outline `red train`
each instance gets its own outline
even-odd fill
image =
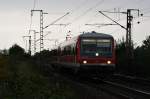
[[[115,54],[115,43],[114,38],[110,35],[101,33],[97,33],[93,31],[92,32],[84,33],[80,35],[65,41],[65,42],[62,43],[56,48],[51,51],[52,52],[54,56],[53,58],[52,65],[54,65],[58,67],[59,68],[63,67],[64,68],[69,68],[77,72],[78,71],[82,70],[89,71],[97,71],[100,73],[112,73],[115,69],[115,61],[116,63]]]

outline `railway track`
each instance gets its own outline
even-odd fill
[[[88,86],[92,88],[97,89],[97,90],[108,94],[108,96],[112,99],[150,99],[150,91],[147,91],[139,89],[138,87],[136,88],[128,86],[128,85],[113,81],[106,80],[102,80],[96,77],[90,78],[84,78],[80,77],[82,78],[76,79],[70,78],[74,81],[83,85]],[[116,98],[111,98],[111,97],[115,97]],[[100,92],[99,94],[101,94]]]
[[[113,93],[117,95],[118,94],[120,96],[124,97],[128,99],[150,99],[150,82],[149,80],[135,77],[121,75],[119,74],[115,74],[115,75],[109,78],[102,80],[98,78],[93,78],[97,81],[95,82],[101,81],[103,82],[103,86],[102,84],[101,88],[108,90]]]
[[[137,84],[138,80],[136,82],[133,78],[135,77],[124,77],[116,75],[108,79],[103,79],[103,80],[97,77],[88,78],[88,77],[85,78],[83,77],[78,78],[73,76],[75,75],[65,74],[61,74],[63,73],[57,75],[61,75],[63,79],[65,76],[65,80],[67,80],[73,82],[81,87],[83,86],[86,90],[85,86],[86,87],[92,91],[94,89],[96,93],[96,89],[98,91],[100,95],[104,93],[106,94],[102,96],[108,98],[101,98],[104,99],[150,99],[150,87],[149,83],[145,81],[144,85],[142,84],[144,83],[138,83]],[[145,87],[143,89],[142,86],[144,86]],[[143,81],[138,81],[141,82]]]
[[[139,79],[136,79],[136,80],[131,77],[127,78],[129,77],[123,77],[119,76],[121,77],[117,77],[117,79],[114,77],[110,79],[103,79],[103,80],[97,77],[95,77],[87,79],[88,78],[84,79],[78,81],[80,82],[87,85],[102,91],[105,92],[109,93],[111,95],[116,97],[116,99],[150,99],[150,84],[148,83],[150,81],[145,80],[143,80],[148,82],[143,82],[142,82],[140,78],[140,82]],[[139,81],[139,83],[137,82]],[[144,89],[143,87],[144,85]]]
[[[129,87],[132,88],[139,90],[145,91],[146,92],[150,92],[150,80],[146,79],[138,78],[139,77],[128,76],[117,74],[116,74],[111,77],[112,78],[106,79],[109,81],[121,84]]]
[[[110,90],[111,88],[111,92],[112,90],[114,94],[117,94],[121,96],[125,97],[129,99],[150,99],[150,92],[148,92],[134,88],[132,88],[128,86],[121,84],[113,82],[107,81],[103,81],[107,87],[104,87]]]
[[[81,83],[83,83],[87,85],[98,89],[98,90],[102,90],[100,91],[105,92],[111,95],[116,97],[116,99],[150,99],[150,92],[145,91],[134,88],[132,88],[123,84],[118,83],[110,81],[104,80],[102,80],[98,78],[92,78],[91,80],[85,81],[81,81]]]
[[[142,82],[140,79],[140,81],[137,79],[135,82],[133,78],[131,80],[130,78],[128,79],[126,78],[124,82],[122,77],[121,79],[120,77],[120,80],[112,79],[114,80],[102,79],[104,80],[95,77],[93,78],[85,79],[80,78],[79,82],[86,85],[97,89],[97,90],[101,90],[101,91],[109,94],[109,96],[117,97],[115,98],[118,99],[150,99],[150,84],[147,82],[141,83],[140,82]],[[139,81],[139,83],[137,83],[138,81]]]
[[[133,76],[129,76],[118,74],[114,74],[114,76],[113,77],[121,79],[124,79],[125,81],[125,79],[130,81],[133,82],[138,83],[136,84],[146,85],[150,86],[150,79],[146,79]]]

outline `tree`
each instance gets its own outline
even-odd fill
[[[8,51],[10,56],[21,56],[25,54],[25,52],[23,48],[16,44],[14,44],[11,48],[10,47]]]
[[[126,59],[126,53],[125,55],[126,51],[126,47],[124,39],[121,40],[119,40],[116,47],[116,54],[117,64],[117,68],[116,68],[119,72],[122,71],[120,72],[125,72],[127,68],[126,66],[127,66],[126,62],[127,64]]]
[[[149,58],[150,60],[150,37],[149,35],[146,39],[146,40],[143,41],[142,47],[144,58],[143,56],[144,61],[143,59],[145,65],[147,65],[147,67],[150,63]]]
[[[135,52],[135,56],[136,68],[137,66],[136,71],[140,73],[140,75],[145,76],[149,76],[150,74],[149,70],[150,72],[150,66],[149,68],[150,60],[149,62],[150,56],[150,37],[149,35],[146,39],[145,41],[144,39],[142,46],[138,46],[134,51]]]
[[[145,50],[149,50],[150,48],[150,37],[149,35],[146,39],[145,41],[144,39],[142,46],[144,49]]]

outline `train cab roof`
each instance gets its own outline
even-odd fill
[[[59,44],[58,46],[61,48],[68,45],[76,44],[78,40],[78,38],[107,38],[105,39],[110,38],[114,39],[112,38],[114,37],[108,34],[100,33],[93,31],[91,32],[86,32],[77,36],[74,37],[70,39]]]
[[[113,38],[113,36],[108,34],[100,33],[94,31],[90,32],[84,33],[79,36],[79,37],[83,38],[82,37],[84,38],[85,37],[91,37],[104,38]]]

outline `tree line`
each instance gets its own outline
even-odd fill
[[[117,70],[118,72],[122,72],[124,73],[133,75],[143,77],[149,77],[150,75],[150,71],[149,73],[150,69],[150,36],[149,36],[144,40],[143,41],[141,46],[137,46],[133,51],[134,51],[134,56],[132,62],[133,60],[132,64],[128,65],[126,59],[127,61],[126,57],[127,59],[126,54],[126,48],[125,41],[123,40],[119,42],[118,43],[116,49],[117,47],[116,51],[117,55]]]

